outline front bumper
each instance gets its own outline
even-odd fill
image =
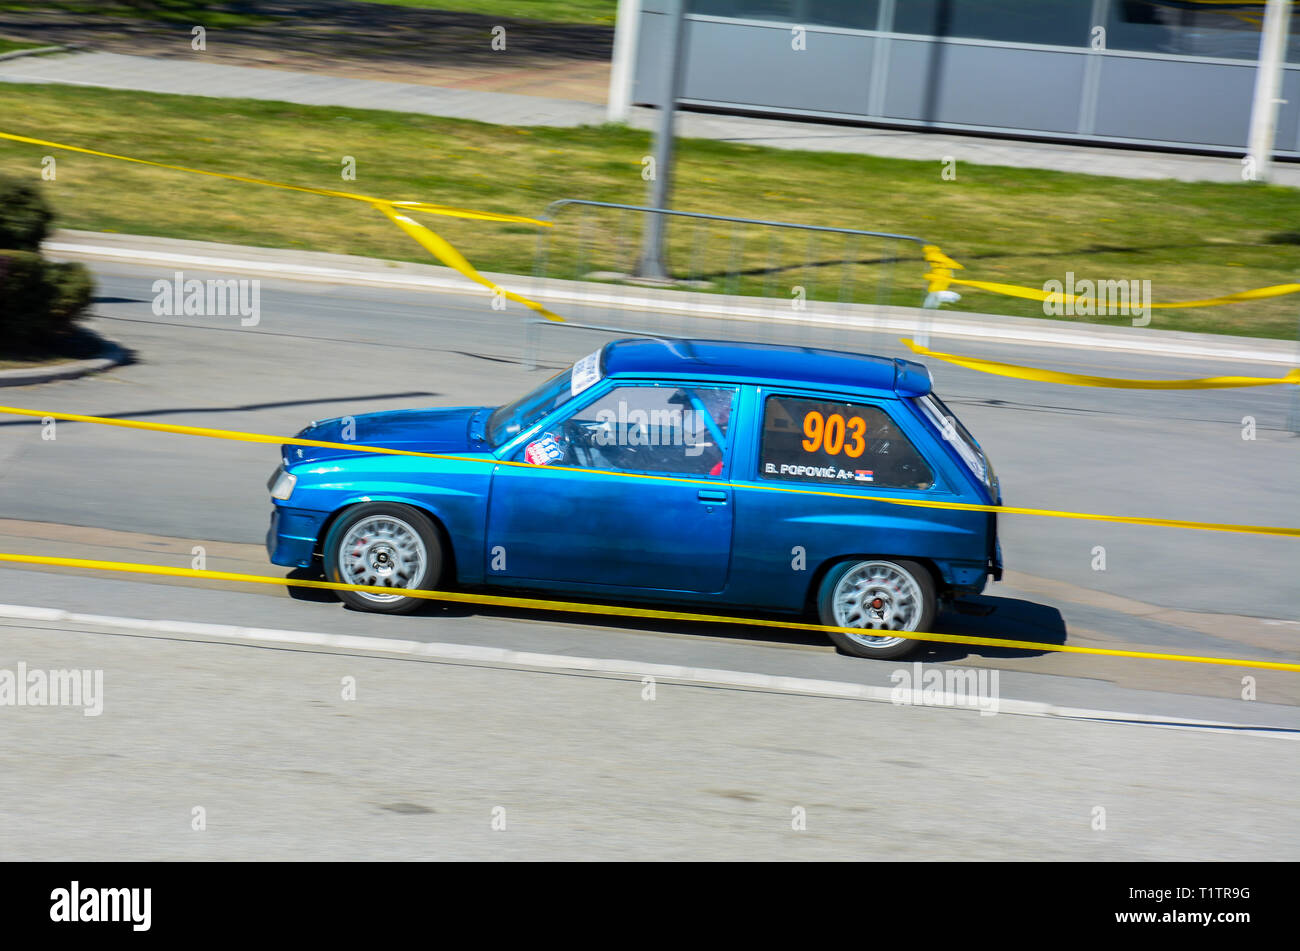
[[[317,540],[328,513],[297,509],[286,506],[275,505],[272,510],[270,523],[266,538],[266,547],[271,564],[289,567],[307,567],[311,565]]]

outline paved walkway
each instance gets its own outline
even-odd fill
[[[605,122],[605,107],[599,104],[510,93],[335,76],[294,71],[93,52],[22,57],[0,63],[0,81],[57,83],[164,93],[264,99],[306,104],[401,111],[514,125],[578,126]],[[865,154],[939,162],[950,156],[958,161],[1146,179],[1171,178],[1186,181],[1240,182],[1239,159],[1059,144],[687,112],[679,117],[678,132],[682,136],[803,150]],[[1274,176],[1275,182],[1300,188],[1300,164],[1278,164]],[[635,127],[651,129],[656,123],[657,110],[636,108],[630,120]]]

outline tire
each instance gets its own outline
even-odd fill
[[[823,580],[817,597],[820,623],[829,626],[863,628],[863,634],[827,633],[841,651],[859,657],[883,659],[895,659],[909,654],[922,644],[918,641],[866,633],[877,625],[879,630],[928,631],[938,613],[935,582],[926,567],[912,561],[881,558],[845,561],[833,567]]]
[[[416,508],[399,503],[377,502],[362,504],[349,509],[334,522],[327,534],[323,547],[323,566],[328,580],[337,583],[360,584],[398,588],[435,589],[442,575],[443,553],[439,533],[430,518]],[[370,612],[396,614],[413,612],[428,599],[353,591],[338,591],[339,598],[350,607]]]

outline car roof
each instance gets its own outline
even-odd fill
[[[889,396],[920,397],[931,391],[931,379],[928,369],[915,361],[824,349],[773,344],[673,338],[635,338],[612,341],[603,350],[603,368],[606,376],[684,375],[750,382],[798,384],[821,388],[865,390]]]

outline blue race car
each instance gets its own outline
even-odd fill
[[[608,600],[654,602],[815,615],[826,625],[861,629],[862,633],[829,635],[843,651],[863,657],[895,658],[918,645],[892,632],[929,631],[941,602],[982,591],[987,576],[1002,577],[995,513],[897,505],[883,499],[1001,505],[998,481],[980,446],[932,391],[928,369],[911,361],[825,350],[703,340],[630,339],[611,342],[508,405],[379,412],[312,423],[297,438],[358,445],[358,450],[287,445],[269,484],[274,506],[266,544],[273,564],[321,568],[330,581],[393,588],[392,593],[339,592],[346,604],[370,611],[406,613],[422,603],[400,590],[493,587]],[[367,445],[444,455],[434,459],[368,452]]]

